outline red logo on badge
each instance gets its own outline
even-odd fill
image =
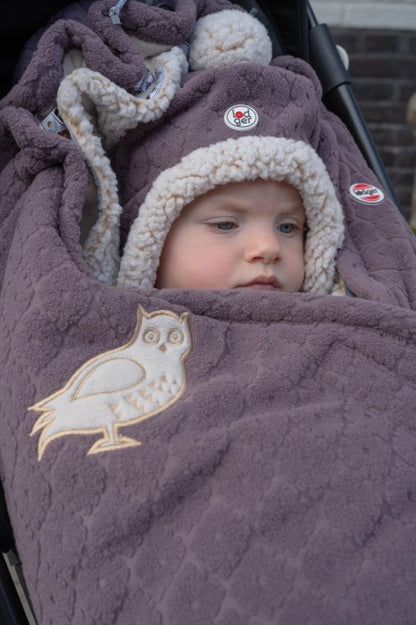
[[[356,200],[367,205],[371,204],[378,204],[384,200],[385,196],[382,190],[373,185],[366,183],[356,183],[351,185],[349,189],[349,194]]]

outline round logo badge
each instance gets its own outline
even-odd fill
[[[384,200],[385,196],[382,190],[373,185],[366,183],[356,183],[351,185],[349,189],[349,194],[356,200],[362,203],[369,205],[378,204]]]
[[[235,130],[242,131],[250,130],[257,125],[259,120],[257,112],[250,106],[242,104],[238,104],[229,108],[224,115],[224,120],[227,126]]]

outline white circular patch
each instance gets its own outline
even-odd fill
[[[356,200],[360,202],[368,205],[377,204],[384,200],[385,196],[382,190],[371,184],[365,183],[356,183],[351,185],[349,189],[349,194]]]
[[[224,120],[227,126],[235,130],[242,131],[249,130],[257,126],[259,120],[257,112],[250,106],[243,104],[238,104],[229,108],[224,115]]]

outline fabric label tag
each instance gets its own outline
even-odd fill
[[[160,65],[156,68],[154,76],[150,71],[131,89],[132,95],[145,99],[154,99],[159,93],[162,87],[164,80],[164,68]]]
[[[39,123],[46,131],[55,133],[66,138],[70,138],[70,134],[62,119],[59,114],[58,110],[56,107]]]

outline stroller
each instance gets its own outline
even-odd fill
[[[328,109],[337,114],[351,132],[364,157],[385,191],[397,205],[393,190],[364,122],[351,90],[350,80],[326,25],[318,23],[310,3],[304,0],[274,3],[266,0],[240,0],[239,5],[248,12],[256,16],[266,27],[272,40],[274,56],[288,54],[301,58],[310,63],[319,77],[323,87],[323,99]],[[26,625],[29,621],[10,575],[10,568],[15,564],[20,569],[12,532],[3,496],[0,502],[1,547],[6,556],[8,565],[2,557],[0,561],[0,620],[5,625]],[[45,21],[60,8],[70,3],[60,2],[51,7],[49,3],[44,3],[41,12],[39,3],[34,7],[33,3],[27,3]],[[167,10],[171,9],[170,2],[156,4]],[[23,576],[19,572],[20,581],[24,588]],[[26,37],[31,33],[25,32]],[[25,23],[32,23],[30,19]],[[7,87],[3,85],[5,92]]]

